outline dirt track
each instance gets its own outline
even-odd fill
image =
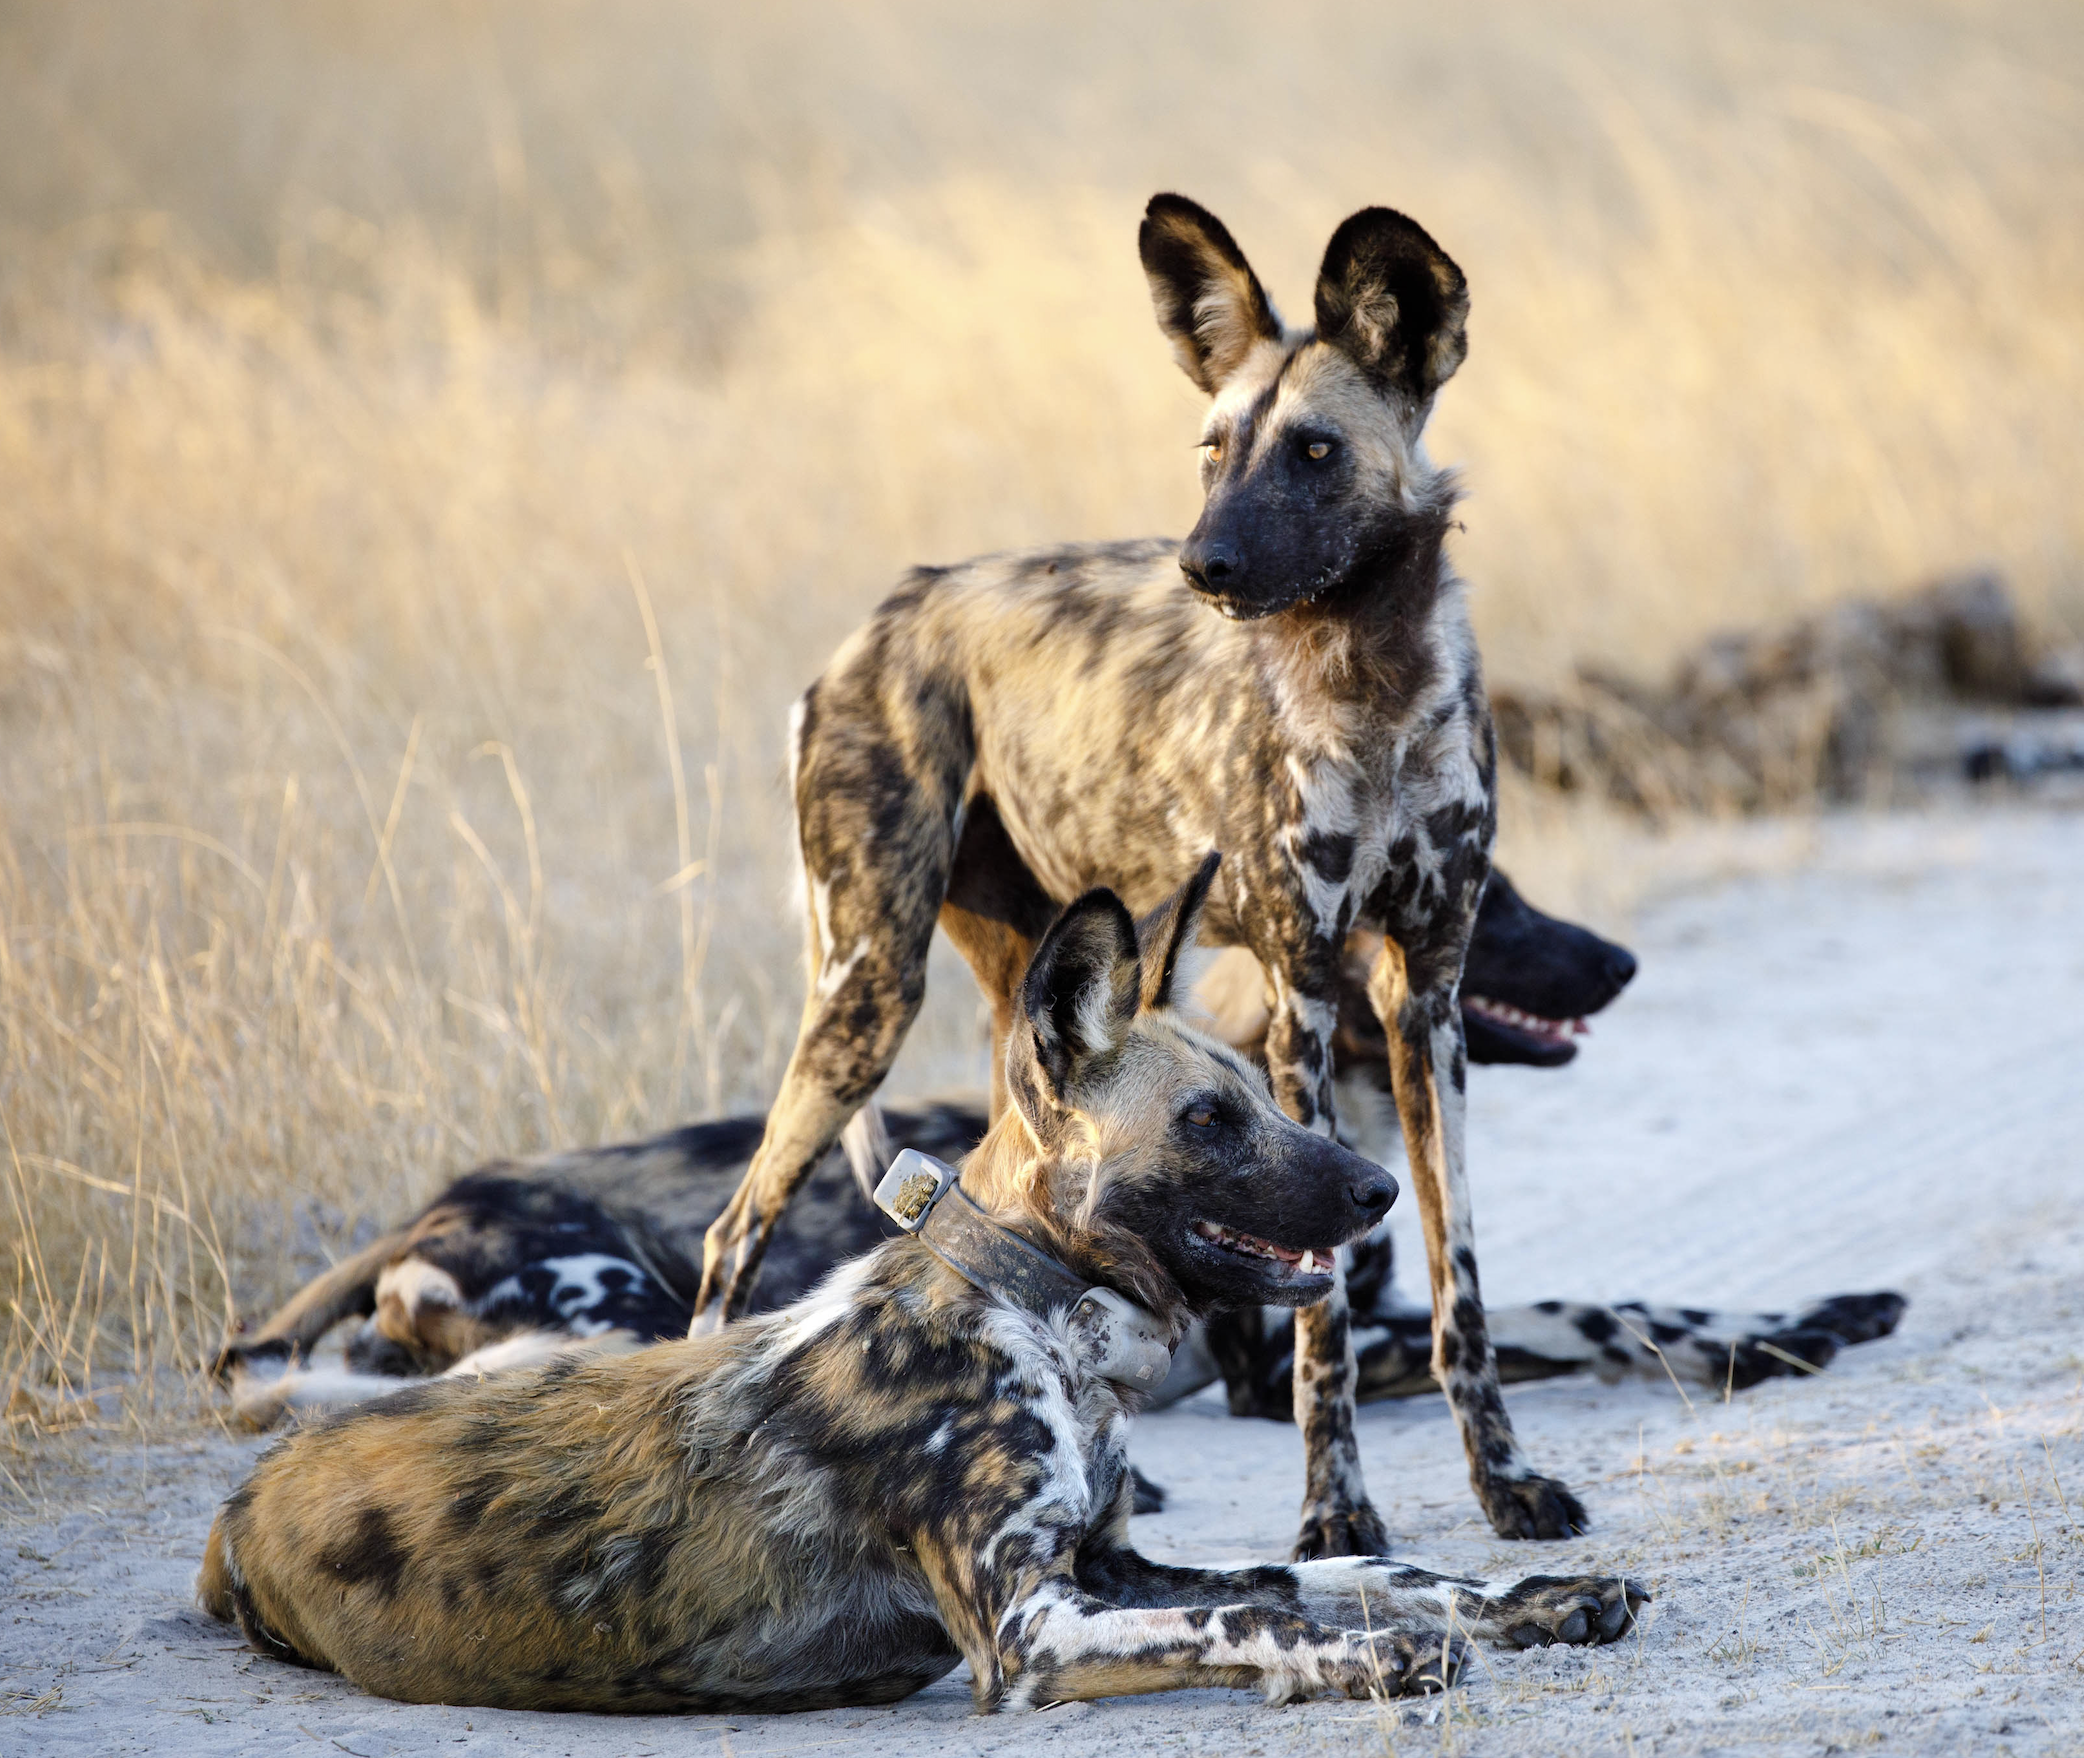
[[[959,1674],[898,1708],[759,1720],[552,1717],[399,1706],[254,1656],[191,1608],[188,1588],[210,1512],[256,1447],[225,1440],[48,1454],[17,1490],[1,1482],[0,1753],[623,1753],[1318,1752],[2074,1752],[2084,1748],[2084,1360],[2080,1360],[2084,1105],[2084,816],[2017,813],[1887,819],[1827,826],[1803,867],[1663,903],[1636,925],[1644,973],[1571,1071],[1481,1070],[1472,1086],[1472,1142],[1486,1290],[1498,1302],[1557,1295],[1750,1305],[1887,1285],[1912,1296],[1900,1336],[1847,1354],[1828,1375],[1689,1406],[1669,1385],[1549,1383],[1510,1394],[1528,1452],[1583,1492],[1597,1530],[1571,1545],[1505,1547],[1477,1527],[1443,1406],[1372,1406],[1360,1421],[1370,1480],[1408,1557],[1486,1572],[1625,1566],[1659,1596],[1640,1638],[1612,1651],[1497,1656],[1444,1708],[1319,1704],[1269,1711],[1244,1694],[1209,1692],[1058,1708],[1035,1718],[977,1723]],[[1207,1395],[1138,1425],[1134,1453],[1173,1501],[1137,1531],[1153,1554],[1184,1559],[1279,1555],[1290,1535],[1301,1475],[1292,1428],[1229,1421]]]

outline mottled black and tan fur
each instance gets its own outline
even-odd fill
[[[1585,1524],[1578,1500],[1523,1460],[1502,1400],[1478,1282],[1463,1152],[1465,1045],[1456,992],[1495,827],[1493,736],[1461,584],[1444,552],[1455,488],[1421,443],[1433,398],[1465,354],[1467,294],[1461,271],[1411,219],[1379,207],[1351,216],[1331,238],[1315,289],[1315,328],[1285,328],[1228,231],[1195,203],[1167,194],[1150,202],[1139,243],[1160,321],[1188,375],[1212,397],[1202,445],[1206,507],[1188,540],[1074,546],[916,571],[845,645],[796,707],[792,781],[810,906],[810,986],[798,1041],[745,1186],[708,1234],[700,1325],[743,1309],[772,1230],[798,1184],[884,1077],[923,997],[928,944],[939,919],[991,993],[1004,997],[1052,909],[1098,883],[1144,910],[1177,886],[1209,847],[1225,856],[1209,935],[1248,948],[1266,974],[1265,1055],[1277,1100],[1301,1124],[1330,1133],[1341,956],[1355,927],[1382,935],[1367,992],[1380,1021],[1429,1251],[1434,1365],[1462,1435],[1479,1501],[1501,1535],[1557,1538]],[[1354,1358],[1342,1286],[1300,1317],[1294,1381],[1309,1466],[1298,1556],[1379,1551],[1385,1530],[1365,1491],[1353,1434]]]
[[[1258,1688],[1271,1699],[1438,1688],[1456,1672],[1458,1634],[1516,1645],[1610,1642],[1630,1626],[1642,1590],[1611,1576],[1486,1584],[1365,1558],[1228,1570],[1163,1568],[1131,1550],[1125,1440],[1135,1395],[1093,1374],[1066,1324],[1000,1302],[907,1238],[881,1245],[796,1306],[676,1344],[475,1381],[438,1380],[298,1432],[264,1457],[213,1526],[198,1590],[213,1615],[237,1619],[260,1653],[341,1671],[368,1689],[408,1700],[586,1710],[788,1710],[897,1700],[968,1660],[981,1709],[1216,1683]],[[1224,1304],[1307,1301],[1329,1284],[1316,1258],[1375,1222],[1395,1192],[1382,1169],[1284,1117],[1253,1067],[1170,1012],[1170,977],[1196,901],[1191,893],[1138,927],[1106,892],[1078,900],[1043,939],[1009,1022],[1009,1107],[962,1170],[965,1190],[984,1208],[1093,1282],[1132,1298],[1175,1328]]]

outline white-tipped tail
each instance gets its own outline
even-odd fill
[[[856,1182],[865,1198],[873,1204],[875,1191],[896,1155],[896,1150],[879,1105],[872,1099],[860,1106],[843,1131],[841,1143]]]

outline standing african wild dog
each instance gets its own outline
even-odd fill
[[[1494,834],[1494,743],[1463,591],[1443,549],[1455,490],[1420,441],[1436,393],[1465,355],[1464,277],[1420,226],[1387,208],[1355,213],[1332,235],[1315,289],[1315,329],[1287,330],[1225,227],[1193,202],[1164,194],[1150,202],[1139,239],[1160,322],[1190,378],[1213,398],[1201,444],[1206,505],[1189,539],[1063,548],[914,572],[843,647],[795,709],[790,765],[810,902],[810,986],[798,1040],[747,1180],[707,1237],[698,1327],[742,1311],[771,1231],[798,1184],[884,1077],[923,997],[928,945],[938,917],[997,1003],[1001,1039],[1014,980],[1054,906],[1102,882],[1147,909],[1215,846],[1225,855],[1208,937],[1246,946],[1267,975],[1266,1055],[1276,1097],[1292,1118],[1329,1133],[1341,953],[1356,926],[1385,936],[1370,976],[1428,1246],[1436,1369],[1461,1433],[1479,1501],[1501,1535],[1557,1538],[1585,1525],[1569,1489],[1530,1470],[1515,1442],[1483,1316],[1463,1162],[1465,1048],[1456,988]],[[1352,1429],[1353,1357],[1343,1280],[1299,1324],[1293,1389],[1309,1462],[1298,1556],[1379,1551],[1386,1533],[1365,1491]]]
[[[198,1588],[212,1615],[237,1619],[259,1653],[338,1669],[368,1689],[412,1701],[596,1710],[791,1710],[898,1700],[967,1661],[982,1710],[1189,1686],[1257,1686],[1271,1699],[1438,1688],[1458,1669],[1457,1632],[1514,1646],[1612,1642],[1630,1626],[1643,1590],[1618,1577],[1533,1578],[1512,1585],[1448,1578],[1376,1558],[1224,1570],[1154,1565],[1128,1546],[1127,1427],[1164,1349],[1118,1350],[1107,1312],[1162,1338],[1222,1305],[1310,1301],[1328,1288],[1334,1248],[1380,1219],[1396,1192],[1385,1170],[1284,1117],[1250,1063],[1183,1024],[1169,1006],[1176,961],[1214,861],[1140,928],[1111,893],[1088,893],[1046,934],[1016,1002],[1007,1069],[1013,1100],[948,1190],[930,1177],[927,1215],[904,1183],[893,1211],[919,1230],[853,1262],[800,1304],[719,1332],[624,1355],[475,1380],[437,1380],[296,1433],[263,1458],[214,1523]]]

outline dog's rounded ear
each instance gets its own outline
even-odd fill
[[[1221,858],[1219,851],[1210,850],[1196,871],[1176,892],[1135,923],[1141,966],[1139,1009],[1144,1011],[1174,1007],[1179,960],[1183,952],[1193,943],[1203,909]]]
[[[1374,381],[1422,407],[1459,366],[1467,353],[1468,287],[1460,269],[1418,224],[1397,211],[1376,207],[1357,212],[1341,224],[1328,244],[1314,298],[1318,338],[1347,354]]]
[[[1030,1087],[1030,1071],[1047,1099],[1064,1106],[1082,1078],[1120,1046],[1136,1013],[1140,974],[1135,925],[1126,908],[1111,891],[1096,889],[1079,898],[1060,915],[1037,947],[1021,987],[1017,1020],[1008,1048],[1008,1087],[1017,1097]]]
[[[1139,230],[1139,253],[1148,278],[1159,325],[1171,341],[1180,366],[1200,389],[1213,395],[1262,340],[1282,338],[1282,325],[1260,282],[1224,225],[1198,204],[1172,193],[1153,196]]]

